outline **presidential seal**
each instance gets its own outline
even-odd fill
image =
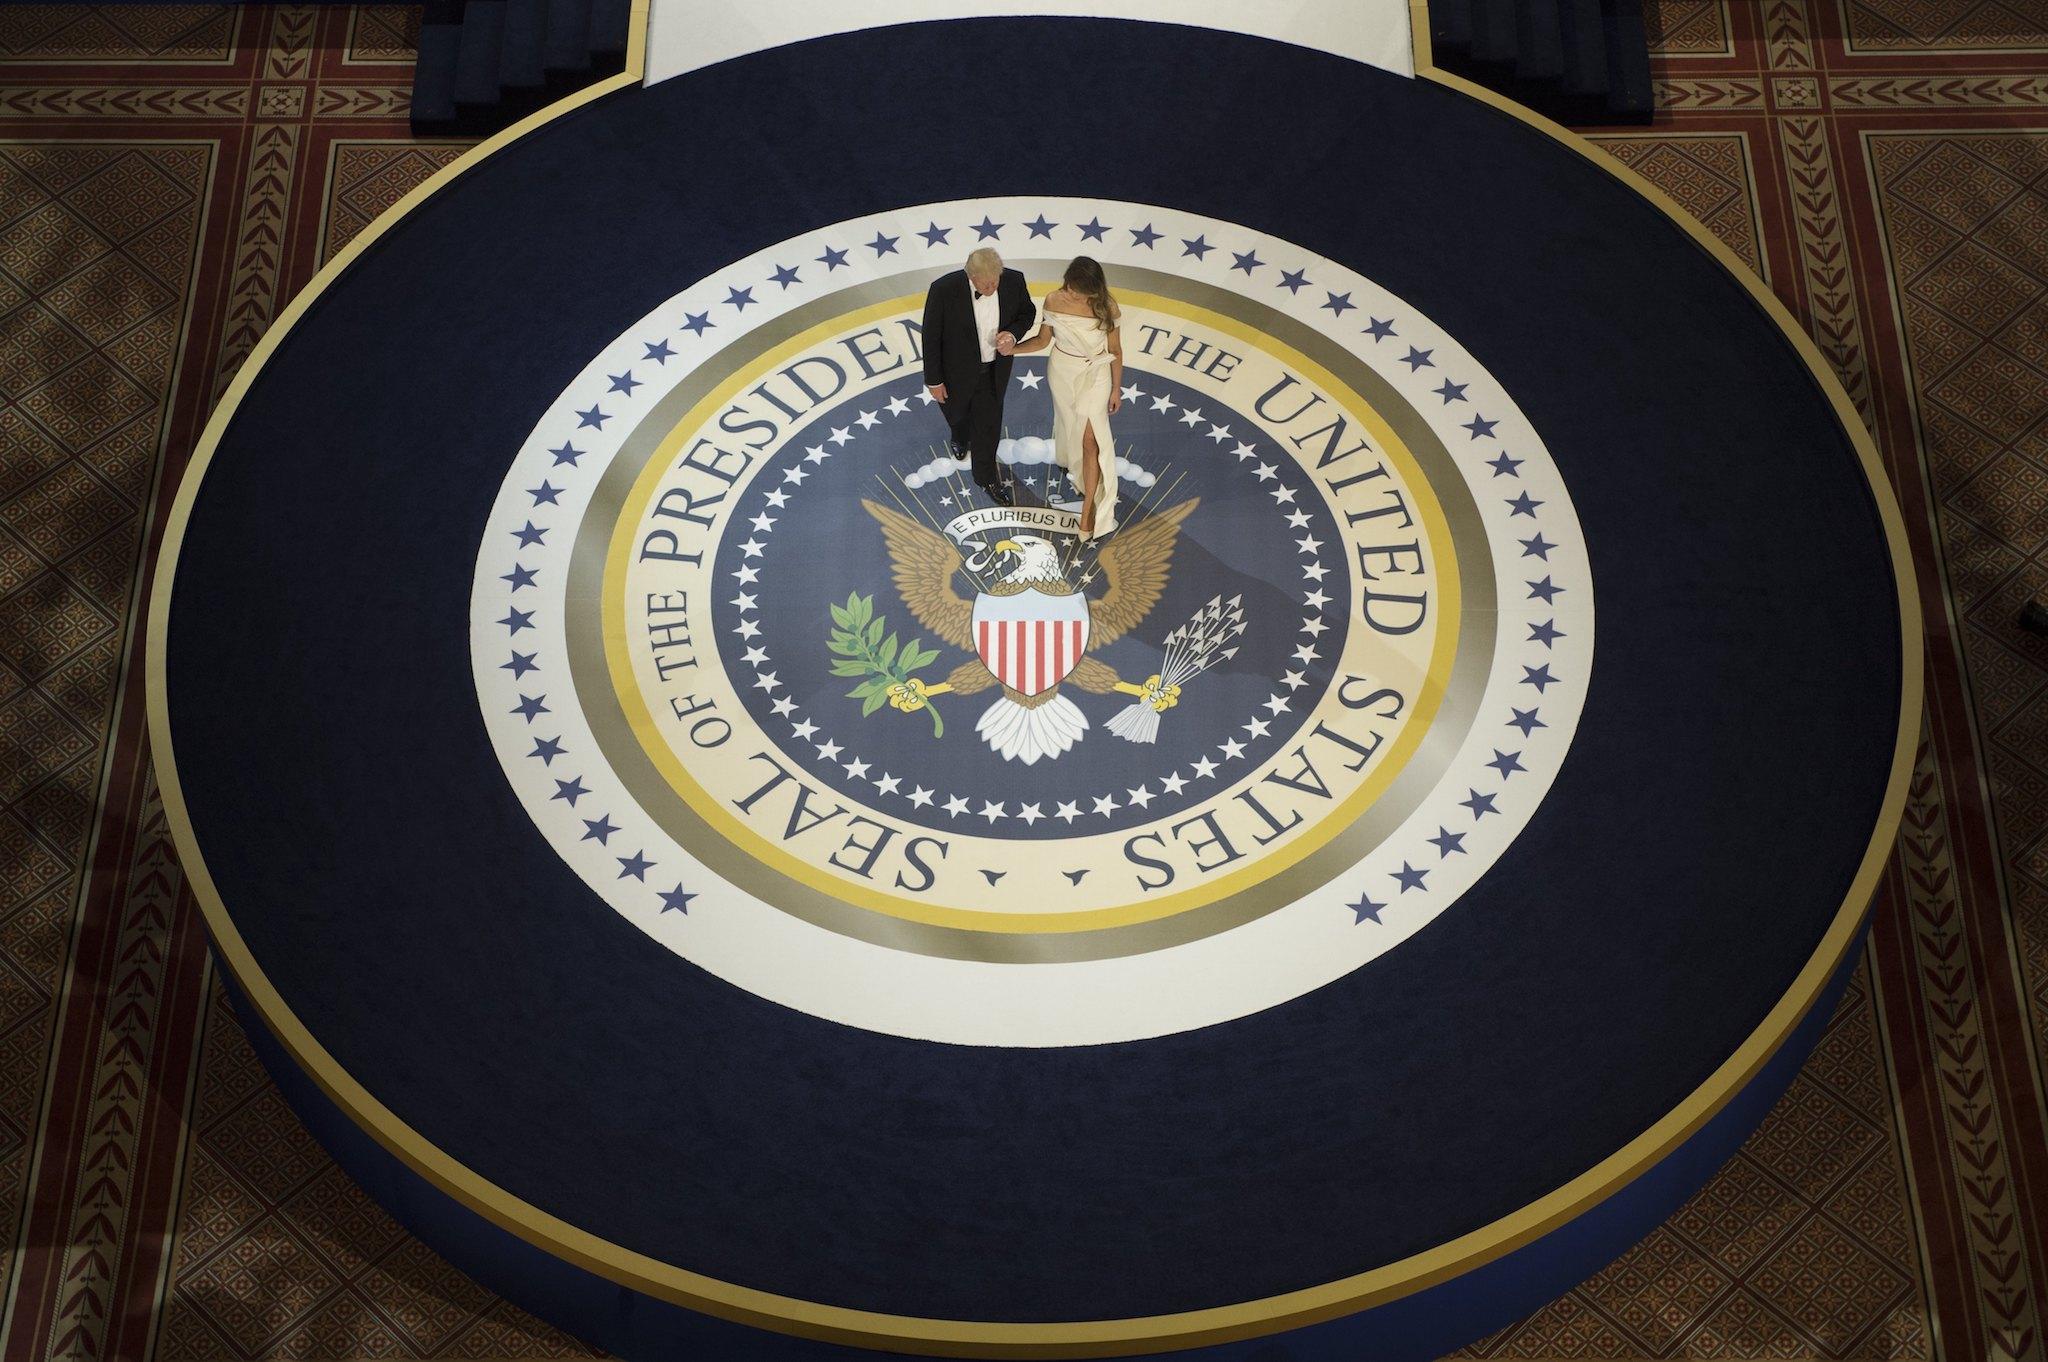
[[[1336,264],[1245,227],[1138,204],[1036,198],[939,204],[820,228],[689,284],[610,345],[552,405],[511,464],[478,557],[469,634],[481,713],[507,777],[538,829],[599,898],[667,947],[751,991],[812,1014],[879,1031],[975,1044],[1060,1045],[1122,1040],[1209,1024],[1286,1001],[1391,949],[1453,906],[1528,823],[1569,744],[1593,661],[1593,585],[1567,490],[1534,429],[1476,359],[1411,307]],[[1091,542],[1079,533],[1080,492],[1054,458],[1043,358],[1019,362],[997,455],[1018,490],[1013,507],[980,496],[922,381],[924,287],[977,244],[997,244],[1041,299],[1061,273],[1055,227],[1105,263],[1121,304],[1125,368],[1115,423],[1122,500],[1115,533]]]

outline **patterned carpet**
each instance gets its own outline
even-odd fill
[[[138,628],[146,571],[166,504],[211,404],[282,305],[335,249],[462,146],[410,139],[405,120],[416,9],[8,6],[0,7],[0,1204],[5,1358],[580,1357],[584,1350],[467,1282],[408,1237],[331,1166],[260,1072],[215,982],[166,832],[142,730]],[[2041,1359],[2048,1264],[2048,639],[2016,626],[2021,603],[2048,594],[2048,15],[2040,0],[1665,0],[1652,6],[1659,123],[1596,138],[1735,247],[1809,327],[1880,440],[1907,517],[1928,609],[1929,715],[1899,847],[1878,902],[1871,951],[1813,1060],[1764,1126],[1705,1190],[1630,1255],[1540,1313],[1469,1350],[1477,1358]]]

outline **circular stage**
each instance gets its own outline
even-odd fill
[[[1039,18],[916,25],[817,39],[584,102],[476,159],[350,257],[270,341],[226,402],[174,513],[153,609],[151,717],[159,771],[191,878],[255,1044],[313,1131],[397,1216],[488,1286],[623,1355],[814,1356],[855,1347],[966,1355],[1103,1355],[1193,1347],[1272,1356],[1432,1357],[1595,1272],[1696,1188],[1783,1090],[1851,965],[1918,721],[1917,624],[1895,510],[1848,403],[1750,280],[1586,149],[1468,93],[1268,41],[1163,25]],[[1055,447],[1046,357],[1017,363],[998,451],[1017,504],[978,493],[926,389],[927,289],[981,245],[997,248],[1040,303],[1074,254],[1100,260],[1122,305],[1115,532],[1087,543]],[[987,63],[1018,72],[1022,113],[945,143],[951,109],[985,106]]]

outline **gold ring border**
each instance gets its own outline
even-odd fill
[[[684,1270],[609,1243],[508,1194],[428,1143],[342,1069],[296,1017],[254,959],[223,904],[197,846],[174,760],[165,691],[165,638],[178,552],[205,469],[256,375],[311,304],[365,251],[431,195],[531,130],[605,95],[640,83],[644,72],[648,0],[634,0],[625,70],[525,118],[473,148],[403,197],[324,266],[263,335],[210,418],[173,502],[152,583],[145,662],[149,734],[167,821],[218,956],[268,1029],[326,1097],[415,1173],[474,1213],[566,1262],[639,1292],[718,1317],[816,1339],[941,1356],[1041,1357],[1118,1355],[1239,1340],[1328,1320],[1423,1290],[1502,1257],[1564,1224],[1629,1184],[1698,1131],[1760,1071],[1804,1017],[1852,948],[1898,831],[1922,708],[1921,608],[1902,516],[1876,447],[1845,391],[1788,310],[1727,247],[1656,187],[1572,131],[1432,63],[1426,0],[1408,0],[1416,74],[1484,103],[1575,151],[1651,203],[1726,270],[1780,329],[1832,405],[1860,460],[1884,527],[1898,593],[1901,634],[1901,703],[1891,771],[1873,832],[1844,901],[1808,961],[1755,1031],[1680,1104],[1614,1154],[1521,1210],[1406,1259],[1322,1285],[1226,1306],[1163,1315],[1079,1322],[1027,1323],[928,1319],[825,1305],[740,1286]]]

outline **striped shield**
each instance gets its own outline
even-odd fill
[[[1003,685],[1030,697],[1051,689],[1064,679],[1079,661],[1089,639],[1090,621],[1086,597],[1077,591],[1052,594],[1032,588],[1010,595],[978,595],[972,617],[976,649],[982,661]]]

